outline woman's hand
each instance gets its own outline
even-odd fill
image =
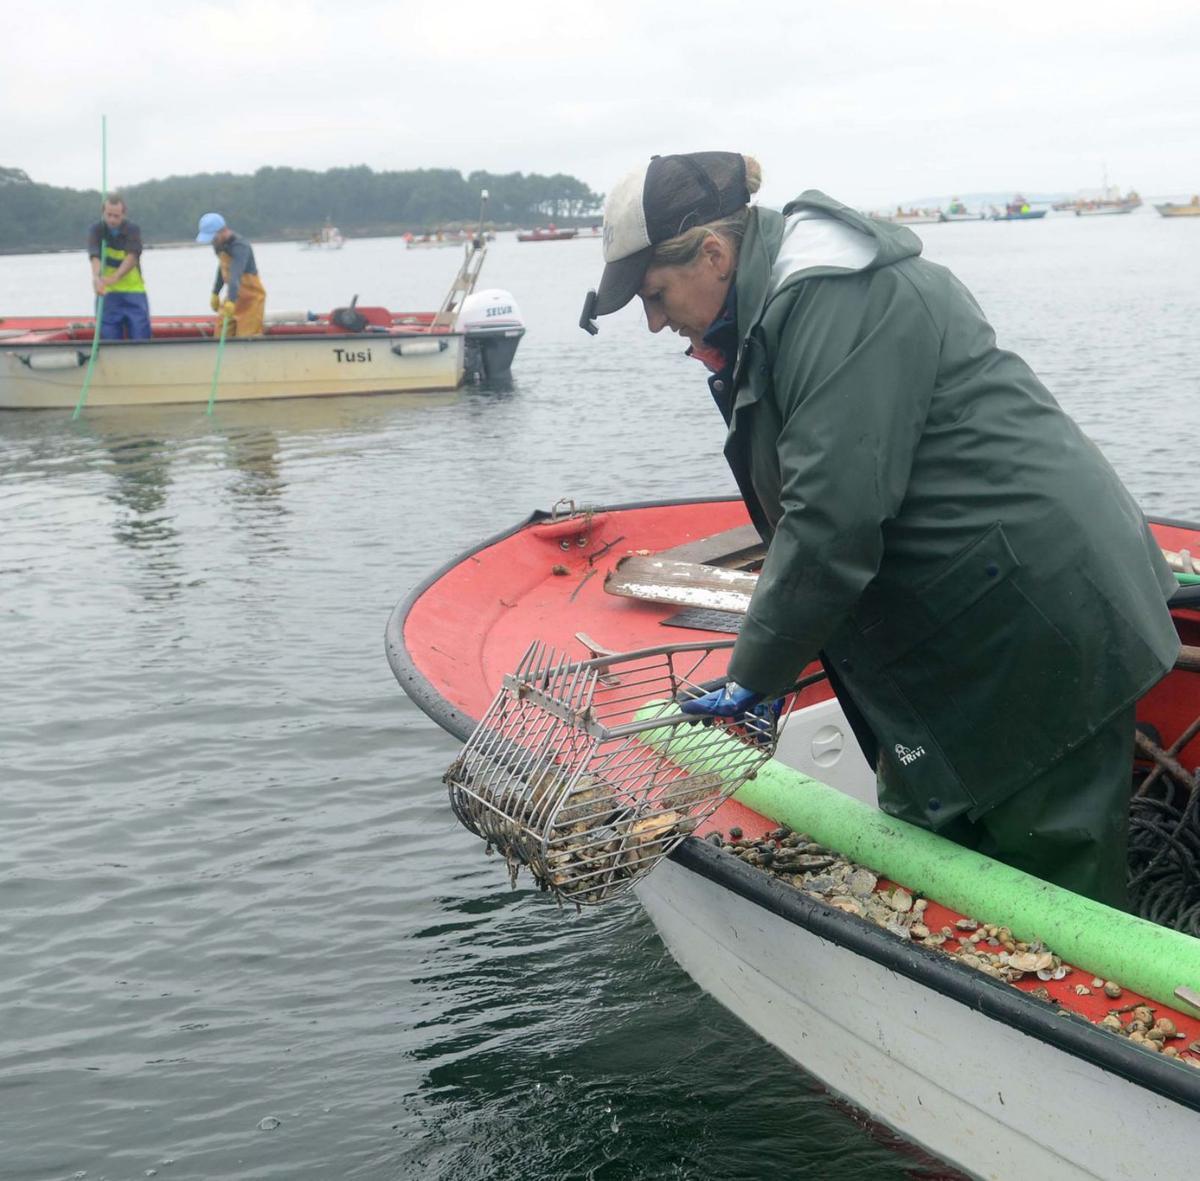
[[[723,686],[682,703],[680,708],[683,713],[701,717],[739,718],[752,711],[763,702],[763,696],[739,685],[733,681],[728,681]]]

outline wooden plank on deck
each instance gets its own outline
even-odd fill
[[[723,567],[745,566],[763,560],[767,549],[753,525],[744,525],[661,551],[657,556],[663,559]]]
[[[631,555],[621,559],[605,579],[604,589],[607,593],[652,602],[690,607],[700,607],[745,614],[757,580],[757,575],[710,565],[669,559],[658,556]]]

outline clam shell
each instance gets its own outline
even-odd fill
[[[1010,966],[1016,970],[1024,972],[1041,972],[1052,967],[1053,955],[1048,952],[1037,953],[1029,951],[1010,954],[1008,962]]]

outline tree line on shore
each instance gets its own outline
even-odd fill
[[[120,189],[147,244],[189,241],[199,217],[210,210],[220,211],[230,224],[253,239],[307,238],[328,219],[350,235],[381,235],[430,231],[440,227],[475,223],[480,214],[481,190],[489,191],[485,220],[500,226],[530,226],[552,221],[563,224],[599,219],[603,197],[572,176],[473,171],[466,177],[456,170],[440,169],[377,172],[364,165],[321,171],[264,167],[251,174],[213,173],[146,181]],[[87,227],[100,217],[100,191],[57,187],[35,182],[19,168],[0,167],[0,252],[74,248],[85,241]]]

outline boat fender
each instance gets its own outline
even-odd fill
[[[392,345],[392,353],[403,357],[414,356],[431,355],[445,351],[448,347],[448,342],[445,338],[436,340],[424,339],[406,340],[398,342]]]
[[[23,362],[28,368],[35,370],[62,370],[76,368],[84,364],[88,355],[77,350],[56,350],[49,352],[42,352],[27,354],[17,354],[19,360]]]

